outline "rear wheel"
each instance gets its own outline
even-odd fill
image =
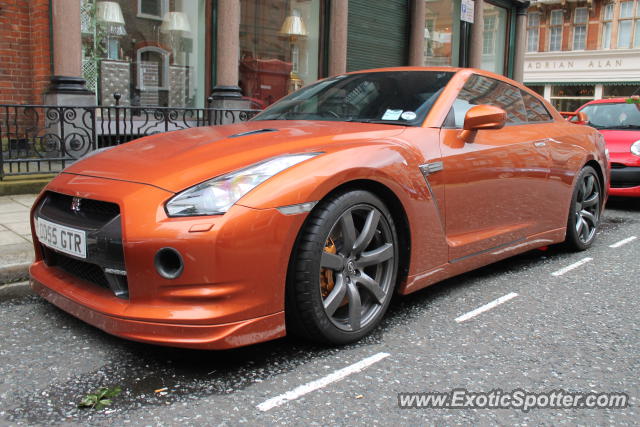
[[[397,235],[391,215],[384,204],[374,195],[365,191],[357,190],[336,195],[321,202],[310,215],[298,237],[290,265],[287,283],[286,315],[288,331],[307,339],[333,344],[344,344],[358,340],[369,333],[380,321],[387,309],[395,286],[398,267],[398,250]]]
[[[569,248],[580,251],[584,250],[590,247],[595,239],[596,233],[600,222],[600,218],[602,198],[602,187],[598,175],[593,167],[589,166],[585,166],[578,175],[573,193],[567,226],[567,230],[565,243]]]

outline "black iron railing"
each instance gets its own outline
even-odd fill
[[[51,173],[59,172],[67,166],[91,151],[101,148],[125,143],[144,136],[194,127],[234,123],[249,120],[261,110],[246,109],[190,108],[123,106],[61,106],[39,105],[0,105],[0,180],[6,176]]]

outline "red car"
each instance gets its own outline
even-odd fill
[[[599,130],[604,137],[610,157],[611,177],[609,194],[613,196],[640,197],[640,97],[619,98],[596,100],[583,105],[577,112],[584,112],[588,117],[589,125]]]

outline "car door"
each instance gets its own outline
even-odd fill
[[[544,230],[541,212],[547,207],[546,194],[548,190],[550,165],[543,129],[527,122],[527,114],[520,89],[501,81],[478,75],[472,75],[461,90],[441,131],[440,140],[445,188],[445,203],[446,233],[449,246],[449,260],[453,262],[489,250],[512,244]],[[507,124],[501,129],[476,130],[469,141],[462,141],[459,136],[466,112],[475,105],[482,104],[498,106],[507,112]]]

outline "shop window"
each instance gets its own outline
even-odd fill
[[[587,102],[594,99],[595,91],[595,85],[559,85],[552,87],[551,102],[554,107],[560,111],[574,111]]]
[[[621,3],[620,2],[618,29],[617,48],[628,48],[632,47],[634,27],[640,20],[640,15],[638,21],[634,20],[634,1],[626,1]]]
[[[613,20],[614,6],[613,2],[605,5],[603,12],[602,29],[602,48],[607,49],[611,48],[611,39]]]
[[[486,77],[477,75],[473,75],[466,81],[464,86],[454,103],[453,108],[456,127],[462,127],[466,113],[471,108],[475,105],[487,104],[496,106],[504,109],[507,114],[507,123],[513,124],[527,122],[527,114],[521,92],[518,88],[506,83]]]
[[[460,0],[451,1],[447,0],[425,0],[426,4],[425,30],[424,33],[424,63],[428,66],[444,66],[457,65],[456,55],[458,49],[457,45],[458,39],[458,21],[452,17],[459,15]]]
[[[527,84],[526,86],[533,91],[542,96],[544,96],[544,85],[531,85]]]
[[[549,51],[560,51],[562,48],[563,17],[563,10],[561,9],[551,10],[550,16],[549,39]]]
[[[603,85],[603,98],[628,97],[639,92],[640,92],[640,84],[621,84],[619,85]]]
[[[204,33],[205,0],[144,0],[132,1],[128,0],[108,1],[82,0],[82,15],[83,73],[95,83],[98,104],[113,105],[115,92],[121,95],[120,104],[139,106],[203,107],[205,102],[204,85],[205,64]]]
[[[527,24],[527,52],[537,52],[539,48],[539,31],[540,19],[541,13],[528,13]]]
[[[505,70],[505,65],[507,46],[507,28],[508,14],[507,9],[484,2],[484,25],[483,30],[482,63],[481,67],[486,70],[494,72],[498,74],[503,74]]]
[[[587,7],[582,7],[574,9],[573,32],[573,45],[572,43],[573,50],[584,50],[586,46],[586,39],[588,19],[589,13]]]
[[[245,96],[252,99],[255,106],[263,108],[304,85],[315,82],[318,77],[318,70],[320,27],[320,0],[241,0],[241,6],[239,84]]]

